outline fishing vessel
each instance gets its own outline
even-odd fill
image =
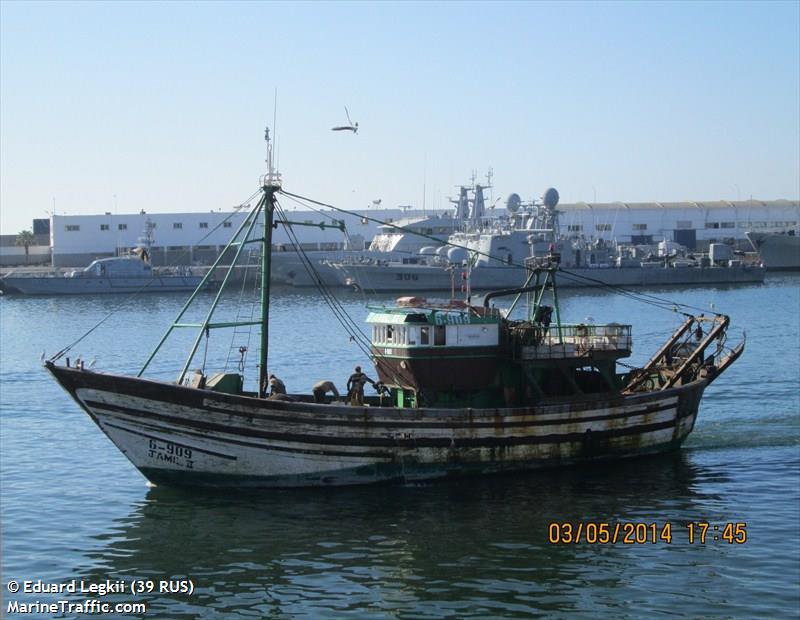
[[[47,370],[143,475],[153,483],[221,487],[295,487],[398,482],[559,466],[578,462],[631,457],[679,448],[694,427],[704,391],[744,352],[744,342],[727,347],[728,316],[689,315],[642,368],[621,366],[632,350],[632,327],[624,324],[569,324],[562,321],[558,300],[558,253],[529,261],[527,279],[516,288],[491,292],[479,307],[461,299],[437,304],[418,297],[403,298],[391,305],[371,308],[367,321],[372,333],[365,342],[378,374],[377,395],[364,397],[354,388],[348,403],[324,401],[309,394],[268,395],[269,367],[270,248],[273,226],[287,224],[278,197],[288,193],[272,164],[272,151],[267,131],[268,171],[261,180],[261,199],[240,225],[228,248],[235,253],[234,265],[249,250],[260,249],[260,316],[231,322],[213,318],[228,280],[227,274],[202,322],[190,322],[184,317],[197,296],[191,296],[137,376],[112,375],[69,364],[69,345],[46,362]],[[258,371],[254,389],[245,389],[246,347],[241,347],[238,372],[213,373],[204,367],[190,371],[214,333],[249,326],[259,329]],[[183,327],[197,329],[197,337],[175,381],[149,379],[143,375],[172,332]],[[511,319],[513,308],[524,300],[529,303],[526,319]],[[514,296],[508,312],[491,306],[494,299]]]

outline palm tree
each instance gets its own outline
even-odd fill
[[[29,256],[29,247],[35,243],[35,237],[30,230],[24,230],[19,232],[16,238],[15,243],[16,246],[24,246],[26,258],[26,264],[28,264]]]

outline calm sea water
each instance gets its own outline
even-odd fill
[[[600,618],[797,618],[800,613],[800,275],[770,275],[764,285],[733,288],[659,290],[651,293],[732,315],[732,340],[747,332],[746,354],[707,391],[695,431],[679,453],[617,464],[409,486],[289,491],[217,493],[151,487],[40,367],[41,351],[50,354],[76,339],[123,300],[109,297],[0,298],[0,511],[2,519],[2,618],[10,600],[51,602],[65,596],[8,593],[7,582],[39,579],[49,582],[192,578],[194,594],[146,594],[147,618]],[[369,365],[316,297],[290,290],[277,292],[273,307],[271,366],[292,391],[304,391],[322,377],[343,384],[353,364]],[[109,372],[136,372],[182,304],[182,295],[151,295],[127,303],[72,351]],[[562,292],[562,311],[570,319],[633,323],[636,363],[643,362],[678,323],[677,315],[597,291]],[[547,542],[550,522],[671,523],[672,544],[556,545]],[[747,543],[736,546],[707,534],[706,544],[689,543],[687,522],[709,522],[711,526],[746,522]],[[184,333],[174,348],[155,359],[154,373],[169,379],[175,376],[193,334]],[[341,293],[342,302],[358,322],[367,315],[362,296]],[[209,365],[247,341],[242,333],[220,353],[208,352]],[[128,594],[106,596],[106,602],[134,601]],[[70,613],[27,617],[85,617]]]

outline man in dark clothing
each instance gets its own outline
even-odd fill
[[[364,387],[366,383],[370,383],[374,388],[377,384],[364,373],[363,373],[360,366],[356,366],[353,373],[349,378],[347,384],[348,393],[347,400],[350,404],[355,406],[358,405],[360,406],[364,404]]]

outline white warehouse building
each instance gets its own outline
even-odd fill
[[[621,203],[579,203],[559,205],[561,233],[624,243],[654,243],[665,239],[675,241],[691,249],[705,249],[710,242],[723,241],[746,247],[745,231],[774,232],[800,231],[800,200],[747,201]],[[153,227],[152,259],[155,264],[208,264],[213,261],[242,222],[245,212],[236,210],[199,213],[155,213],[84,215],[53,215],[50,219],[50,242],[54,268],[84,266],[96,258],[115,255],[119,249],[135,248],[149,220]],[[294,231],[306,250],[334,250],[346,247],[360,248],[376,234],[378,224],[357,214],[346,214],[331,210],[313,211],[285,211],[292,221],[310,223],[344,221],[347,233],[334,228],[295,227]],[[367,209],[363,214],[380,221],[394,222],[403,217],[423,216],[422,210],[396,209]],[[283,227],[279,226],[273,231],[273,243],[279,251],[291,242]],[[497,209],[495,215],[505,214],[504,209]]]
[[[719,241],[745,245],[747,241],[744,233],[748,231],[771,232],[800,231],[800,201],[782,199],[770,201],[752,200],[736,201],[624,203],[578,203],[559,206],[561,232],[616,241],[620,243],[648,244],[665,240],[674,241],[691,249],[706,249],[709,243]]]
[[[202,213],[155,213],[87,215],[53,215],[50,220],[50,240],[54,267],[71,267],[84,266],[96,258],[110,256],[138,245],[148,224],[152,229],[151,258],[155,265],[210,264],[224,248],[244,219],[245,209],[231,211],[214,211]],[[356,215],[342,213],[330,210],[318,211],[285,211],[290,221],[311,224],[344,222],[346,233],[337,228],[320,228],[312,226],[296,226],[293,229],[305,250],[334,250],[346,248],[362,249],[374,236],[379,224]],[[404,217],[422,215],[422,211],[395,208],[391,209],[369,209],[368,216],[382,222],[392,222]],[[279,225],[273,232],[273,246],[279,250],[292,244],[284,228]]]

